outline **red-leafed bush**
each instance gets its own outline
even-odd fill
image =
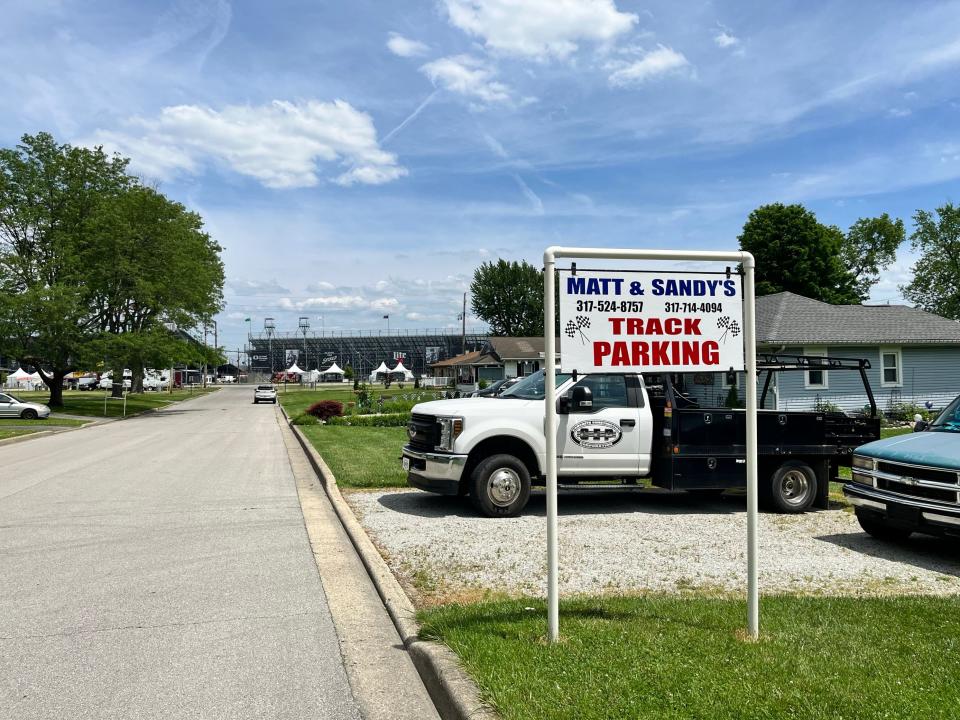
[[[307,414],[314,416],[321,420],[325,421],[332,417],[343,415],[343,403],[335,400],[323,400],[312,405],[306,410]]]

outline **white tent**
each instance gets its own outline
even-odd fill
[[[344,371],[334,362],[330,367],[326,369],[321,371],[321,374],[324,375],[332,374],[343,375]]]
[[[391,375],[396,374],[401,374],[403,377],[403,379],[410,380],[414,379],[413,373],[406,368],[401,361],[399,361],[396,367],[389,371]]]
[[[321,373],[316,370],[311,370],[309,371],[305,371],[301,376],[301,381],[304,383],[313,383],[320,382]]]
[[[9,374],[6,380],[5,386],[12,389],[29,387],[31,383],[31,375],[23,370],[22,368],[18,367],[14,373]]]
[[[372,371],[369,377],[369,381],[376,382],[378,379],[378,375],[386,375],[390,373],[390,369],[386,366],[385,362],[381,362],[381,363],[376,369]]]
[[[304,371],[298,367],[295,361],[292,366],[285,371],[286,373],[299,375],[303,375]]]

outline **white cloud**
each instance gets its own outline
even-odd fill
[[[325,281],[314,281],[306,286],[305,290],[312,293],[317,292],[328,292],[335,289],[336,286],[332,283]]]
[[[690,64],[683,54],[660,44],[657,49],[647,52],[638,60],[631,62],[619,61],[607,64],[606,68],[613,71],[609,78],[611,86],[620,87],[641,83],[654,78],[689,68]]]
[[[609,43],[638,24],[638,15],[618,11],[613,0],[444,0],[451,24],[472,35],[481,38],[488,49],[507,55],[516,55],[542,60],[552,58],[563,59],[575,52],[583,41]]]
[[[480,59],[465,55],[457,55],[438,59],[424,65],[420,69],[431,81],[434,85],[487,103],[504,102],[510,100],[510,89],[504,84],[494,80],[495,71]]]
[[[900,118],[907,117],[912,114],[912,110],[908,108],[893,107],[889,109],[887,113],[889,117]]]
[[[402,57],[412,57],[423,56],[428,52],[429,48],[425,43],[418,41],[409,39],[392,31],[386,44],[389,50],[396,55]]]
[[[333,164],[344,169],[333,181],[341,185],[386,183],[406,175],[407,170],[398,164],[396,155],[382,150],[377,141],[377,132],[369,115],[339,99],[332,102],[310,101],[296,103],[281,101],[259,106],[240,105],[228,106],[221,111],[194,105],[165,107],[156,118],[134,118],[129,133],[99,131],[83,144],[102,144],[108,149],[130,156],[133,170],[161,178],[168,178],[181,172],[198,173],[206,160],[216,161],[271,188],[314,187],[319,181],[318,164]]]
[[[737,46],[740,44],[740,40],[735,36],[725,29],[720,29],[714,36],[714,43],[720,48],[725,49]]]
[[[289,294],[290,290],[282,286],[274,279],[267,281],[250,280],[241,278],[234,278],[227,281],[226,285],[233,294],[240,296],[266,295],[273,294]]]
[[[294,301],[289,298],[280,298],[279,303],[280,307],[287,310],[299,310],[321,308],[356,309],[369,307],[368,301],[360,295],[333,295],[313,297],[298,301]]]
[[[381,298],[373,300],[369,303],[369,307],[373,309],[386,310],[397,308],[400,304],[398,299],[390,297],[392,298]]]

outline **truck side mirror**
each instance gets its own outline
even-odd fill
[[[928,423],[924,420],[920,414],[916,414],[914,417],[915,424],[913,428],[913,432],[921,432],[927,429]]]
[[[593,405],[591,388],[581,385],[573,387],[570,393],[570,412],[591,412]]]

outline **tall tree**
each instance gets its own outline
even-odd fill
[[[99,256],[89,259],[90,281],[95,290],[93,299],[100,331],[114,335],[112,358],[116,369],[127,367],[132,370],[134,391],[141,391],[143,371],[154,355],[153,343],[168,348],[170,343],[162,342],[165,332],[155,332],[162,323],[171,323],[179,327],[192,327],[205,324],[221,308],[224,277],[219,245],[204,232],[201,217],[152,189],[135,184],[115,199],[110,213],[104,215]]]
[[[845,238],[838,228],[819,223],[814,214],[799,204],[789,205],[775,203],[758,208],[751,213],[739,238],[741,249],[751,252],[756,259],[756,294],[762,295],[788,291],[829,303],[840,304],[858,302],[853,275],[843,267],[839,255]]]
[[[881,270],[894,262],[897,250],[905,239],[904,222],[900,219],[893,219],[886,212],[876,218],[860,218],[850,227],[841,246],[841,260],[855,278],[855,291],[861,300],[867,300],[871,288],[879,279]]]
[[[0,349],[35,367],[50,390],[50,406],[62,407],[62,379],[72,369],[93,326],[84,261],[100,238],[96,231],[106,203],[123,191],[132,181],[126,173],[127,161],[102,151],[57,144],[51,134],[43,133],[24,136],[16,148],[0,149],[0,341]]]
[[[922,254],[913,267],[913,278],[907,285],[900,287],[906,299],[923,309],[951,319],[960,320],[960,207],[947,202],[933,213],[919,209],[914,216],[915,229],[910,238],[912,248]]]
[[[519,263],[501,259],[496,262],[485,262],[475,270],[470,289],[472,311],[488,324],[492,334],[504,336],[539,336],[543,334],[543,279],[541,271],[524,261]]]

